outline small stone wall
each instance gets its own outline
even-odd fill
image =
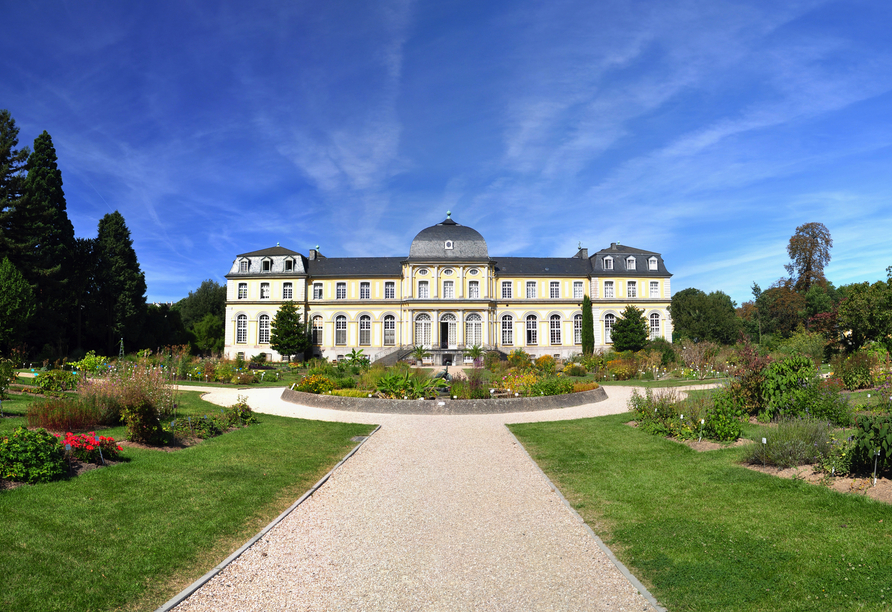
[[[284,389],[281,400],[305,406],[353,412],[382,413],[425,415],[452,415],[493,414],[538,411],[571,407],[599,402],[608,399],[603,386],[593,390],[554,396],[528,397],[478,400],[453,400],[449,399],[429,400],[392,400],[373,398],[360,398],[313,394]]]

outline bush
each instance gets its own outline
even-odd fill
[[[633,359],[615,359],[606,363],[607,370],[615,380],[622,381],[631,379],[637,375],[638,371],[637,362]]]
[[[576,393],[586,391],[597,389],[600,385],[596,382],[574,382],[572,392]]]
[[[490,351],[485,354],[483,363],[485,368],[490,371],[495,371],[499,364],[501,360],[501,355],[496,351]]]
[[[537,381],[528,387],[526,395],[531,396],[548,396],[565,394],[573,392],[574,382],[565,377],[547,376],[537,380]]]
[[[249,384],[253,384],[257,382],[255,374],[249,370],[248,370],[235,373],[230,380],[231,383],[240,385]]]
[[[729,389],[736,405],[747,414],[755,415],[764,409],[763,385],[765,378],[765,370],[771,362],[769,357],[760,355],[756,348],[747,343],[740,348],[734,357],[731,372],[732,379]]]
[[[794,416],[809,417],[830,422],[838,426],[846,427],[852,425],[852,410],[847,397],[842,395],[833,383],[822,381],[820,383],[810,385],[803,395],[803,403],[795,407]]]
[[[810,395],[809,388],[816,384],[816,372],[813,362],[809,358],[802,355],[793,355],[782,360],[771,363],[767,368],[763,385],[763,395],[768,413],[770,417],[778,413],[792,415],[798,415],[805,412],[806,401]]]
[[[346,397],[367,398],[371,395],[374,395],[374,393],[368,390],[350,388],[348,389],[337,389],[332,391],[330,395]]]
[[[332,380],[325,376],[319,375],[312,375],[304,378],[297,384],[296,389],[298,391],[310,393],[321,394],[331,391],[335,386]]]
[[[250,364],[262,365],[266,363],[266,353],[260,353],[250,357]]]
[[[70,445],[70,454],[81,462],[98,464],[103,460],[118,460],[121,447],[117,445],[112,437],[96,436],[94,432],[89,432],[89,435],[77,435],[69,432],[63,437],[56,436],[63,447]]]
[[[704,437],[715,440],[728,442],[739,438],[741,426],[739,419],[740,413],[729,391],[721,390],[709,395],[697,395],[680,401],[675,391],[671,389],[662,390],[655,394],[648,388],[644,396],[635,391],[629,402],[629,407],[634,413],[640,429],[648,433],[685,439]]]
[[[103,422],[103,413],[97,405],[85,398],[68,398],[50,399],[34,402],[28,406],[26,416],[29,427],[40,427],[57,431],[82,431],[90,429],[102,424],[113,424]]]
[[[16,376],[13,362],[11,360],[0,358],[0,399],[7,398],[6,393],[10,385]]]
[[[107,366],[108,358],[100,355],[96,355],[95,351],[90,350],[80,361],[73,362],[69,364],[73,369],[79,373],[84,373],[92,375],[96,375],[107,370]]]
[[[872,472],[876,452],[878,449],[880,453],[877,459],[877,470],[883,470],[892,467],[892,417],[887,415],[882,416],[867,415],[856,417],[855,422],[856,429],[853,440],[853,468],[862,472]]]
[[[59,370],[50,370],[39,374],[36,380],[36,384],[40,389],[52,391],[60,391],[73,390],[77,388],[78,377],[74,372]]]
[[[730,392],[724,388],[713,393],[712,398],[712,406],[707,409],[704,426],[704,435],[708,438],[725,442],[733,441],[740,437],[742,429],[741,421],[742,411],[737,406]]]
[[[0,440],[0,478],[32,484],[51,481],[65,473],[66,468],[63,449],[56,437],[42,429],[31,431],[21,427]]]
[[[776,466],[783,468],[793,467],[798,465],[818,463],[831,452],[830,431],[827,422],[811,419],[784,419],[778,421],[776,430],[766,436],[766,443],[755,443],[747,458],[750,463]]]
[[[128,439],[133,442],[155,445],[162,442],[164,434],[160,424],[158,412],[150,399],[145,396],[139,397],[139,394],[135,394],[122,406],[121,415],[126,425]]]
[[[356,387],[356,381],[354,378],[347,376],[349,377],[340,377],[334,380],[335,388],[340,389],[351,389]]]
[[[846,389],[853,390],[872,387],[874,383],[873,369],[878,363],[875,353],[868,351],[860,350],[847,356],[841,354],[834,357],[831,363],[834,371],[834,375],[842,381]]]
[[[587,371],[585,367],[580,364],[574,363],[565,366],[563,371],[565,375],[570,376],[578,377],[582,377],[587,375]]]
[[[522,349],[521,348],[517,348],[508,355],[508,365],[513,368],[522,369],[529,367],[531,360],[531,356]]]
[[[547,374],[553,374],[556,369],[556,363],[554,359],[551,355],[543,355],[536,359],[535,364],[536,368],[541,371]]]
[[[650,351],[657,351],[660,355],[660,366],[667,367],[678,362],[678,355],[673,344],[664,338],[661,337],[648,341],[645,346],[645,350]]]

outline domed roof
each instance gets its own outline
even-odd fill
[[[415,236],[410,248],[409,259],[432,260],[442,259],[451,260],[488,260],[488,249],[485,241],[481,234],[472,228],[460,225],[451,219],[451,213],[447,212],[447,219],[433,226],[424,229]]]

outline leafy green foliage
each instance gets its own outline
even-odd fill
[[[823,272],[824,267],[831,259],[829,251],[834,245],[829,231],[823,223],[811,222],[797,227],[795,233],[790,239],[787,249],[791,262],[784,267],[794,280],[796,291],[804,294],[808,292],[812,286],[825,280]]]
[[[336,387],[332,380],[325,376],[317,374],[313,374],[304,378],[296,385],[295,390],[308,393],[322,394],[330,391]]]
[[[766,407],[770,416],[780,413],[793,414],[799,414],[804,411],[809,387],[816,385],[816,372],[813,362],[807,357],[800,355],[793,355],[782,360],[771,363],[765,372],[765,379],[763,385],[763,396],[766,401]]]
[[[74,371],[81,372],[92,375],[96,375],[102,370],[107,370],[108,358],[97,354],[92,350],[87,352],[85,356],[81,360],[69,363]]]
[[[583,355],[591,355],[594,351],[594,325],[591,300],[588,295],[584,295],[582,303],[582,319],[581,342],[581,347]]]
[[[763,391],[763,385],[765,378],[765,371],[771,362],[770,357],[761,355],[756,347],[746,343],[738,351],[731,369],[732,381],[729,388],[736,405],[749,415],[756,415],[764,408],[765,402]]]
[[[281,304],[271,324],[270,347],[281,355],[289,357],[293,355],[302,354],[310,347],[310,339],[304,326],[301,322],[301,315],[295,303],[289,300]]]
[[[122,407],[121,415],[126,425],[128,439],[132,442],[144,443],[151,445],[157,445],[163,441],[164,435],[156,408],[148,397],[135,397],[133,401],[129,402]]]
[[[207,313],[204,317],[193,325],[191,332],[195,349],[198,354],[211,354],[223,352],[224,344],[224,322],[222,317],[219,317],[212,313]]]
[[[765,437],[766,443],[758,442],[752,446],[747,458],[750,463],[776,466],[785,468],[818,463],[831,452],[830,429],[826,421],[811,419],[792,418],[794,419],[781,419],[774,430]]]
[[[78,377],[73,371],[55,370],[50,370],[39,373],[36,380],[36,384],[41,390],[62,391],[67,391],[76,389],[78,381]]]
[[[15,371],[13,362],[10,359],[0,358],[0,399],[4,399],[7,397],[6,393],[9,388],[10,384],[15,378]]]
[[[734,304],[728,295],[718,291],[707,294],[697,288],[689,288],[678,292],[673,295],[669,308],[673,324],[673,335],[675,339],[686,338],[696,341],[708,341],[724,344],[731,344],[736,340],[740,327]]]
[[[42,429],[30,431],[21,426],[8,436],[0,439],[0,477],[10,480],[31,483],[49,482],[65,473],[65,465],[63,449],[56,437]]]
[[[875,454],[878,450],[880,455],[876,457],[877,469],[882,470],[892,468],[892,416],[886,415],[866,415],[857,417],[855,421],[856,431],[854,435],[853,462],[853,467],[863,472],[867,472],[872,470],[875,458]]]
[[[865,282],[847,286],[847,298],[840,303],[838,311],[838,323],[848,350],[853,351],[873,340],[884,343],[887,349],[892,349],[892,288],[892,281],[879,281],[871,285]]]
[[[737,439],[741,434],[740,412],[728,391],[720,390],[708,395],[702,395],[681,400],[673,389],[667,389],[655,393],[650,389],[646,389],[643,397],[636,389],[629,401],[629,407],[634,413],[639,428],[651,434],[686,439],[704,437],[720,441],[729,442]]]
[[[647,324],[643,315],[643,311],[630,304],[624,310],[616,321],[611,336],[615,351],[640,351],[645,345],[648,338]]]
[[[531,362],[531,356],[521,348],[517,348],[510,352],[507,359],[509,367],[522,369],[529,367]]]
[[[868,351],[858,350],[849,355],[840,354],[834,357],[832,364],[834,375],[843,382],[846,389],[855,390],[872,387],[874,383],[873,369],[877,362],[875,354]]]
[[[23,337],[23,333],[36,311],[33,293],[29,284],[8,258],[4,257],[0,265],[0,311],[3,315],[0,319],[0,350],[7,350]]]
[[[703,432],[704,437],[718,441],[727,442],[737,440],[740,436],[742,431],[741,418],[743,414],[736,404],[730,392],[724,388],[713,393],[712,398],[712,405],[707,409]]]

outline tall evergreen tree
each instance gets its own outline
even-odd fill
[[[95,244],[96,252],[96,274],[97,311],[101,318],[97,323],[105,336],[105,354],[113,354],[119,339],[123,337],[126,346],[132,346],[137,341],[146,310],[145,295],[147,287],[135,253],[129,231],[121,214],[117,211],[106,215],[100,220]]]
[[[584,355],[591,355],[594,351],[594,327],[591,301],[588,295],[584,295],[582,305],[582,320],[581,341],[582,351]]]
[[[305,327],[301,322],[301,314],[293,301],[286,301],[279,308],[272,322],[272,332],[270,338],[270,347],[281,355],[289,359],[292,355],[303,354],[310,346],[310,340]]]
[[[630,304],[625,308],[620,317],[615,323],[611,335],[615,350],[620,351],[638,351],[645,347],[648,337],[647,325],[643,315],[643,311]]]
[[[96,252],[95,239],[81,238],[76,238],[71,258],[75,265],[72,266],[68,279],[69,285],[69,294],[73,302],[73,312],[71,323],[75,346],[79,352],[84,351],[84,334],[85,328],[90,322],[89,312],[94,309],[96,294]],[[104,335],[97,340],[100,350],[104,344]]]
[[[24,335],[25,329],[35,310],[32,291],[30,286],[8,258],[4,257],[0,265],[0,321],[0,352],[5,353],[17,343]]]
[[[29,153],[27,149],[17,150],[19,131],[9,111],[0,109],[0,257],[10,256],[10,246],[6,243],[10,238],[10,219],[14,213],[21,197],[24,178],[23,172]]]

